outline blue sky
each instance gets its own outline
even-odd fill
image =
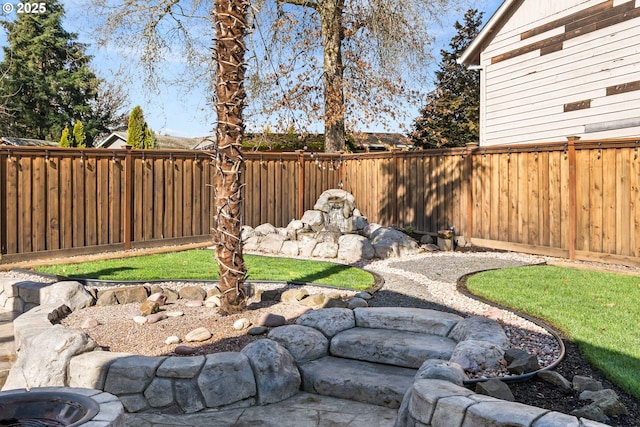
[[[170,135],[188,137],[200,137],[210,134],[214,126],[215,117],[207,98],[208,93],[203,85],[195,85],[195,89],[186,92],[174,86],[166,85],[159,88],[159,93],[152,93],[140,87],[130,87],[128,91],[131,109],[136,105],[141,105],[149,126],[157,132]],[[65,29],[78,34],[81,41],[90,45],[88,53],[94,56],[92,67],[101,78],[111,79],[121,65],[130,65],[116,49],[98,48],[93,34],[86,22],[89,18],[86,0],[62,0],[66,10]],[[442,28],[433,28],[436,39],[435,53],[447,46],[454,33],[452,24],[457,20],[462,20],[464,12],[450,14],[444,17]],[[484,23],[489,19],[502,2],[502,0],[473,1],[475,7],[484,12]],[[181,58],[169,58],[169,60],[159,68],[169,73],[180,74]],[[402,126],[409,128],[411,123],[418,113],[417,108],[407,114],[407,119],[397,125],[398,131],[403,132]],[[265,124],[253,122],[248,124],[248,130],[260,130]],[[361,131],[382,131],[374,125],[366,129],[357,129]],[[321,130],[321,123],[317,126]],[[8,1],[15,4],[14,0]],[[3,45],[5,40],[0,40]]]

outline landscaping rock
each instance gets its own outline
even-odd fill
[[[204,301],[207,295],[206,291],[202,287],[196,286],[187,286],[179,289],[179,298],[190,301]]]
[[[276,254],[280,253],[284,242],[286,238],[278,234],[269,234],[261,238],[258,250],[265,253],[270,254]]]
[[[205,362],[205,356],[194,356],[189,358],[167,357],[158,368],[157,372],[157,376],[171,378],[191,379],[197,376]]]
[[[294,395],[298,392],[301,382],[301,377],[293,357],[290,352],[276,342],[268,339],[262,339],[248,344],[241,352],[247,356],[251,365],[256,382],[257,390],[257,403],[261,405],[278,402]]]
[[[164,320],[168,318],[167,314],[164,312],[157,312],[159,313],[154,313],[147,316],[147,323],[152,324],[162,320]]]
[[[493,343],[503,351],[507,350],[510,346],[510,342],[503,329],[497,321],[480,316],[472,316],[459,321],[448,336],[457,341],[473,340],[476,341],[485,341]]]
[[[548,370],[544,370],[537,373],[536,376],[542,380],[548,383],[556,386],[563,390],[569,392],[572,388],[572,383],[563,376],[557,372]]]
[[[336,258],[338,254],[338,248],[339,250],[338,244],[330,242],[321,242],[316,244],[313,250],[312,255],[313,257],[328,258]]]
[[[602,383],[593,379],[589,377],[577,375],[574,376],[572,381],[573,389],[579,393],[580,393],[586,390],[594,391],[598,391],[603,389]]]
[[[287,303],[297,303],[305,298],[309,296],[308,290],[304,288],[297,288],[295,289],[290,289],[283,292],[280,298],[281,301]]]
[[[115,296],[118,304],[141,303],[147,300],[149,293],[147,288],[143,286],[128,286],[125,287],[114,289]]]
[[[321,293],[317,293],[319,294],[314,294],[300,301],[300,305],[301,304],[308,307],[317,308],[321,308],[325,307],[328,303],[330,299],[325,295]]]
[[[246,318],[243,318],[236,320],[233,325],[234,330],[243,330],[248,328],[251,326],[251,322],[247,319]]]
[[[341,236],[338,240],[339,249],[337,256],[340,260],[355,262],[355,261],[372,259],[375,255],[375,249],[366,237],[356,234],[347,234]]]
[[[174,352],[178,355],[184,355],[182,356],[190,355],[194,354],[196,350],[192,347],[184,345],[180,345],[175,347]]]
[[[85,333],[79,330],[66,328],[61,325],[54,325],[40,333],[24,344],[18,353],[18,357],[5,382],[4,389],[58,386],[68,386],[67,367],[72,357],[98,348],[98,344]]]
[[[494,378],[484,382],[479,382],[476,386],[476,393],[493,397],[499,399],[512,402],[516,400],[515,399],[509,387],[502,381]]]
[[[304,224],[315,230],[320,229],[324,223],[324,217],[322,212],[318,210],[308,210],[303,213],[301,220]]]
[[[180,338],[177,336],[173,335],[168,337],[167,337],[164,342],[168,345],[172,345],[177,344],[181,342]]]
[[[282,243],[282,245],[280,251],[281,254],[288,257],[296,257],[298,256],[300,251],[299,244],[297,241],[293,240],[287,240]]]
[[[119,304],[117,299],[115,290],[111,289],[104,291],[98,291],[98,297],[95,304],[97,306],[106,306]]]
[[[156,313],[159,311],[159,305],[156,301],[147,300],[141,304],[139,310],[142,316],[147,316],[151,314]]]
[[[119,358],[113,361],[109,368],[105,382],[105,386],[104,391],[117,395],[135,393],[142,393],[150,383],[153,378],[158,367],[164,361],[165,357],[154,357],[133,355],[129,357]]]
[[[413,255],[420,252],[420,248],[416,241],[400,231],[389,228],[381,227],[373,232],[370,237],[372,246],[374,247],[376,257],[384,259],[387,258],[396,258]]]
[[[185,337],[185,342],[200,342],[205,341],[211,338],[212,336],[211,332],[205,327],[200,327],[188,333]]]
[[[251,335],[253,336],[260,335],[264,334],[268,332],[268,328],[263,326],[258,326],[250,328],[247,332],[247,335]]]
[[[530,354],[525,351],[517,348],[507,348],[504,354],[504,357],[505,361],[509,364],[515,360],[519,358],[526,357]]]
[[[348,302],[347,308],[351,309],[368,307],[368,305],[367,301],[361,298],[356,297],[352,297]]]
[[[266,313],[261,316],[257,322],[257,326],[274,327],[282,326],[287,322],[284,316],[271,313]]]
[[[160,292],[155,292],[157,293],[152,293],[147,299],[148,301],[152,301],[157,303],[159,307],[160,306],[166,305],[167,301],[167,297],[164,293]]]
[[[535,355],[527,354],[514,359],[507,367],[507,370],[511,373],[516,375],[520,375],[536,371],[540,369],[540,366],[537,358]]]
[[[616,417],[620,415],[628,415],[628,410],[620,400],[619,397],[615,391],[610,389],[602,389],[604,390],[595,391],[585,390],[580,395],[580,400],[590,400],[602,410],[604,414],[610,417]]]
[[[263,236],[267,236],[267,235],[276,233],[276,227],[269,223],[265,223],[255,227],[254,231],[256,235]]]
[[[493,343],[486,341],[466,340],[458,343],[449,361],[459,364],[466,371],[473,373],[487,369],[498,369],[503,356],[503,350],[498,347]]]
[[[457,385],[463,386],[464,382],[468,379],[462,367],[456,363],[448,361],[435,359],[429,359],[422,364],[418,370],[415,379],[436,379],[445,380]]]
[[[95,303],[94,299],[90,292],[88,292],[82,284],[76,281],[62,281],[41,288],[40,293],[39,304],[65,304],[73,311],[88,307]]]

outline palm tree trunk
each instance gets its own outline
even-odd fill
[[[215,190],[215,222],[216,226],[215,235],[216,258],[220,272],[220,289],[223,293],[221,311],[224,315],[243,311],[246,306],[246,293],[244,287],[246,268],[244,263],[240,235],[241,225],[242,177],[245,167],[241,142],[244,130],[242,113],[245,100],[244,78],[245,72],[244,57],[246,49],[243,40],[247,31],[247,13],[250,3],[245,0],[215,0],[214,20],[216,37],[214,52],[217,68],[215,98],[218,121],[216,133],[216,166],[217,170]]]

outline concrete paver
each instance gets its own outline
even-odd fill
[[[194,414],[177,415],[142,413],[125,415],[125,422],[127,427],[166,427],[170,426],[221,427],[259,426],[264,427],[390,427],[394,425],[398,410],[359,402],[301,392],[293,397],[274,404],[246,408],[215,411],[207,411]]]

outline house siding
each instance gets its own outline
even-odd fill
[[[585,139],[619,138],[640,136],[640,16],[640,1],[529,0],[523,2],[483,49],[479,60],[483,68],[481,79],[481,145],[495,145],[525,143],[566,141],[566,136],[579,136]]]

